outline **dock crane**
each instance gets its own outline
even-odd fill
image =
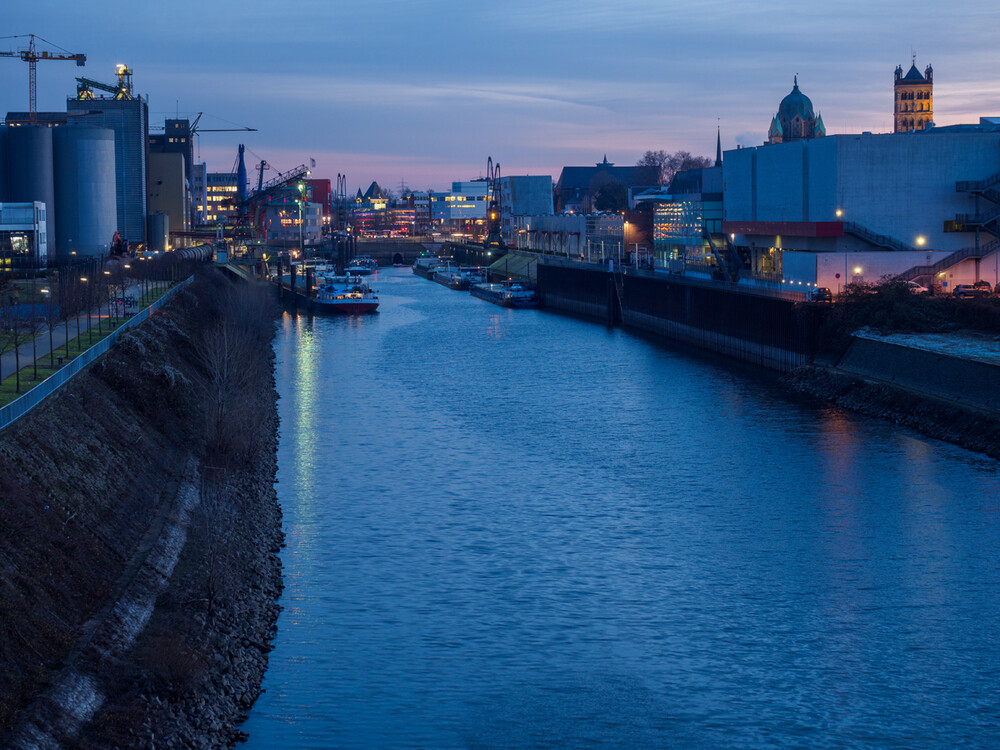
[[[487,172],[487,235],[483,244],[485,249],[489,251],[495,250],[503,252],[507,249],[501,234],[501,206],[500,183],[500,162],[494,164],[492,157],[488,157]]]
[[[29,114],[30,122],[34,123],[37,119],[36,70],[37,61],[54,60],[75,61],[78,67],[84,66],[86,61],[86,55],[81,53],[69,53],[63,49],[63,53],[53,52],[47,50],[37,51],[35,41],[36,39],[49,45],[57,46],[34,34],[28,34],[29,41],[27,47],[15,51],[0,51],[0,56],[7,57],[18,57],[29,64]],[[5,38],[22,38],[26,35],[13,35]]]
[[[311,170],[303,164],[283,173],[279,172],[277,176],[265,182],[262,175],[269,166],[264,159],[258,166],[259,172],[256,191],[247,193],[247,173],[244,156],[245,148],[244,144],[239,144],[235,173],[237,186],[236,202],[238,206],[238,214],[234,222],[233,232],[232,236],[238,240],[250,242],[255,234],[263,235],[262,210],[267,199],[280,191],[288,185],[309,176]]]
[[[132,77],[133,71],[127,65],[117,64],[115,70],[118,81],[118,85],[106,84],[89,78],[81,77],[76,78],[77,82],[77,99],[82,101],[95,99],[94,88],[114,94],[114,100],[132,100]]]

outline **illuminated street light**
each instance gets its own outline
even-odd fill
[[[916,238],[916,243],[918,246],[922,246],[926,243],[926,239],[925,237],[921,235]]]
[[[837,208],[835,213],[838,218],[842,217],[843,215],[843,210],[839,208]]]
[[[861,267],[855,267],[854,270],[854,274],[857,275],[861,275],[863,270]]]

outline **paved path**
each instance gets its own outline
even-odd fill
[[[49,363],[50,342],[48,325],[44,324],[34,343],[30,339],[19,347],[16,355],[13,349],[0,356],[0,380],[13,374],[18,360],[22,371],[33,364],[35,354],[40,365]],[[69,340],[76,338],[78,320],[83,350],[89,346],[89,340],[86,335],[88,318],[88,313],[83,313],[69,319]],[[65,344],[67,339],[65,322],[60,320],[54,323],[52,331],[52,346],[57,350]],[[96,307],[90,313],[91,326],[96,332],[99,318],[103,321],[108,319],[108,307],[102,307],[99,311]],[[127,289],[127,295],[141,298],[141,292],[136,284]],[[102,328],[106,329],[102,321]]]

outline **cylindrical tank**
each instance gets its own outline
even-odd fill
[[[56,226],[54,245],[59,262],[84,257],[101,257],[107,254],[117,226],[114,133],[111,129],[87,126],[68,125],[54,129],[54,147]],[[50,237],[50,255],[53,247],[53,241]]]
[[[148,243],[149,249],[156,251],[165,251],[167,247],[169,236],[169,215],[163,212],[155,212],[148,215]]]
[[[0,124],[0,203],[6,202],[6,182],[8,170],[7,135],[8,127],[4,124]]]
[[[46,244],[52,243],[55,237],[56,215],[54,195],[53,145],[52,128],[39,125],[23,125],[8,128],[7,139],[8,162],[6,200],[10,202],[44,202],[46,210]]]

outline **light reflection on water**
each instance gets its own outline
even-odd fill
[[[284,318],[276,345],[281,419],[278,490],[287,534],[284,606],[263,694],[245,726],[252,748],[377,747],[849,747],[996,744],[998,641],[997,541],[1000,480],[996,463],[887,425],[787,401],[767,382],[615,330],[538,311],[508,311],[415,277],[406,270],[379,273],[381,314],[354,318]]]

